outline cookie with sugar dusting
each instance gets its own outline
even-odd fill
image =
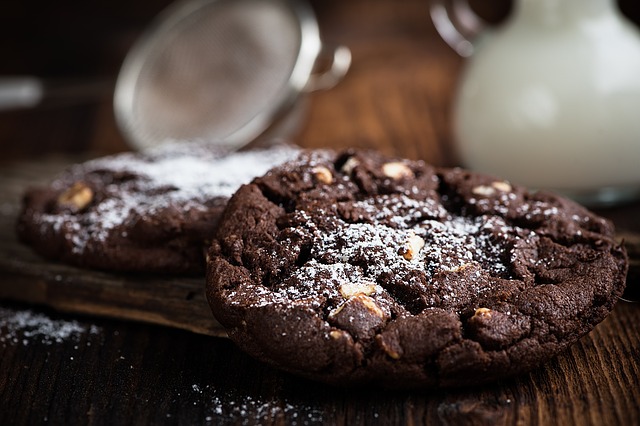
[[[45,257],[85,267],[116,271],[188,274],[202,273],[205,268],[204,254],[216,229],[216,224],[229,198],[241,185],[262,174],[272,167],[297,156],[298,150],[290,146],[281,145],[261,150],[231,153],[213,145],[201,143],[175,143],[160,147],[147,153],[124,153],[97,159],[73,166],[52,181],[47,187],[29,189],[23,199],[23,208],[18,221],[18,234],[20,239]]]
[[[498,179],[458,169],[434,168],[422,162],[388,158],[371,152],[311,151],[240,188],[229,202],[208,256],[207,296],[213,312],[233,340],[252,356],[297,375],[336,385],[374,384],[396,388],[441,387],[479,384],[529,371],[564,350],[606,317],[623,290],[627,265],[625,249],[614,241],[612,224],[570,201],[549,193],[533,193]]]

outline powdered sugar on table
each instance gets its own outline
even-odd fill
[[[59,319],[53,319],[43,313],[39,313],[29,310],[16,310],[0,307],[0,344],[20,344],[27,345],[33,342],[39,342],[46,345],[51,345],[57,343],[61,343],[68,340],[78,341],[82,335],[89,334],[98,334],[99,328],[93,325],[88,327],[74,320],[71,321]]]

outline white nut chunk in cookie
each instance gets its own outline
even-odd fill
[[[389,317],[372,298],[363,294],[359,294],[347,300],[341,305],[329,314],[328,319],[330,324],[350,333],[355,339],[372,338],[375,336],[375,330],[385,323]]]
[[[475,310],[474,316],[478,316],[489,317],[491,316],[491,309],[487,308],[482,308],[482,307]]]
[[[472,189],[472,193],[476,195],[486,196],[490,196],[496,194],[496,192],[510,192],[512,189],[511,185],[507,182],[503,181],[496,181],[491,183],[491,185],[481,185],[477,186]]]
[[[382,336],[377,336],[377,340],[378,344],[387,355],[391,358],[395,360],[400,359],[402,355],[400,347],[395,347],[388,341],[380,337]]]
[[[512,189],[511,185],[507,182],[503,181],[497,181],[492,183],[492,187],[502,192],[510,192]]]
[[[378,290],[376,283],[366,282],[361,282],[359,283],[346,283],[341,285],[339,289],[340,293],[344,299],[348,299],[358,294],[363,294],[369,296],[377,292]]]
[[[58,196],[57,201],[59,205],[72,208],[78,210],[85,208],[93,199],[93,192],[84,182],[76,182],[75,184]]]
[[[401,248],[400,253],[406,260],[410,260],[414,259],[425,245],[424,239],[417,235],[411,233],[408,238],[403,248]]]
[[[414,176],[413,171],[405,163],[397,161],[399,162],[389,162],[382,165],[382,171],[384,175],[395,180],[398,180],[404,178],[410,178]]]
[[[318,181],[324,184],[330,185],[333,181],[333,176],[330,170],[327,168],[323,166],[318,166],[314,168],[313,167],[312,172],[317,180]]]
[[[447,267],[443,267],[443,271],[451,272],[456,273],[461,272],[472,267],[475,264],[471,263],[462,263],[462,264],[448,268]]]
[[[496,191],[493,187],[485,185],[481,185],[477,186],[472,189],[472,193],[475,195],[488,196],[494,195]]]
[[[351,174],[353,171],[355,167],[356,167],[361,163],[355,157],[351,157],[347,159],[347,161],[341,166],[341,171],[346,174]]]
[[[330,338],[336,340],[338,340],[342,338],[344,334],[344,332],[339,330],[331,330],[329,333]]]

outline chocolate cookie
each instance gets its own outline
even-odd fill
[[[568,200],[545,192],[532,193],[505,181],[459,169],[438,169],[421,162],[386,158],[375,153],[349,152],[310,152],[241,187],[230,200],[208,257],[207,294],[214,315],[227,329],[229,336],[247,353],[289,372],[335,385],[371,383],[392,387],[443,387],[483,383],[528,371],[559,353],[605,318],[624,289],[627,260],[623,247],[614,241],[612,224]]]
[[[45,257],[87,267],[116,271],[125,271],[165,273],[203,273],[205,264],[204,253],[215,231],[218,219],[228,199],[239,186],[264,173],[271,167],[297,155],[297,149],[280,145],[270,149],[230,154],[214,146],[203,144],[174,144],[161,147],[148,153],[126,153],[102,158],[71,167],[46,187],[29,190],[24,197],[23,209],[18,222],[18,234],[21,240]]]

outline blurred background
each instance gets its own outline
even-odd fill
[[[312,0],[311,4],[316,13],[325,42],[346,44],[353,52],[353,65],[344,82],[332,90],[313,94],[298,141],[304,146],[351,145],[392,150],[397,154],[444,164],[455,162],[450,152],[449,101],[462,61],[438,36],[430,21],[428,0]],[[0,143],[3,155],[0,163],[15,160],[34,160],[53,153],[64,154],[89,152],[94,156],[130,149],[116,127],[113,115],[110,82],[116,75],[126,52],[154,17],[169,4],[170,0],[111,0],[38,2],[21,0],[4,0],[0,9],[0,43],[1,49],[0,76],[33,75],[45,78],[56,84],[71,81],[103,82],[102,95],[91,102],[74,105],[50,105],[31,110],[0,112]],[[512,8],[509,0],[471,0],[473,8],[489,22],[499,23]],[[640,3],[632,0],[620,0],[620,9],[636,23],[640,23]]]

